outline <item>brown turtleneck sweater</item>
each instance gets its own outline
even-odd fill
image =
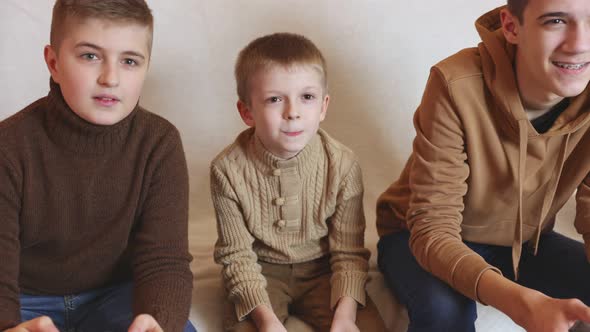
[[[188,173],[180,137],[176,128],[164,119],[138,107],[126,118],[113,126],[97,126],[84,121],[72,112],[64,101],[59,86],[52,82],[50,94],[0,123],[0,331],[20,323],[19,293],[55,295],[75,294],[121,281],[132,280],[134,285],[133,309],[135,314],[146,313],[153,315],[165,331],[181,331],[188,319],[192,286],[187,234],[188,208]]]
[[[271,306],[264,279],[258,260],[278,264],[291,264],[305,262],[327,255],[331,255],[331,303],[332,309],[342,296],[351,296],[361,305],[365,304],[365,284],[367,276],[369,252],[364,246],[365,219],[363,209],[363,187],[360,167],[353,152],[321,130],[298,155],[288,160],[277,158],[265,149],[255,136],[253,129],[248,129],[239,135],[235,142],[227,148],[211,163],[211,191],[217,219],[218,237],[214,253],[216,262],[223,265],[222,275],[231,301],[235,303],[237,318],[241,320],[260,304]]]

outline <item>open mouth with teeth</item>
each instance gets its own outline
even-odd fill
[[[569,63],[553,61],[553,64],[557,66],[558,67],[569,70],[579,70],[585,67],[589,64],[588,62],[582,63]]]

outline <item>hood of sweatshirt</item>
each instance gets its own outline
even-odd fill
[[[518,274],[518,265],[521,255],[523,218],[528,217],[523,215],[523,190],[525,178],[527,147],[530,138],[540,136],[553,137],[558,136],[561,141],[561,147],[560,152],[555,161],[553,176],[544,197],[540,218],[535,236],[531,242],[536,254],[543,221],[546,217],[554,197],[566,157],[570,135],[582,127],[590,120],[590,115],[587,105],[589,89],[585,89],[580,95],[570,98],[570,104],[556,120],[552,127],[545,133],[539,135],[528,119],[521,100],[514,68],[515,58],[519,48],[505,40],[501,26],[500,12],[504,7],[499,7],[481,16],[475,23],[476,28],[482,40],[478,47],[486,84],[503,116],[506,133],[515,139],[518,143],[519,148],[518,187],[518,214],[516,220],[512,250],[513,267],[516,278]]]

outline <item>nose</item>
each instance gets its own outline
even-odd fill
[[[299,112],[298,107],[291,102],[286,102],[285,105],[284,114],[283,112],[283,117],[288,120],[293,120],[298,119],[301,117]]]
[[[101,67],[101,71],[97,82],[101,85],[109,87],[114,87],[118,86],[119,82],[119,69],[117,65],[112,63],[106,63]]]
[[[570,29],[568,31],[567,38],[563,46],[564,51],[575,54],[584,53],[590,52],[590,25],[586,23],[582,23],[578,24],[572,24]]]

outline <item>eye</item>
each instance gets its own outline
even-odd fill
[[[138,62],[133,59],[127,58],[128,59],[124,59],[123,62],[125,65],[132,66],[137,66],[138,64]]]
[[[81,58],[88,60],[93,60],[91,61],[98,60],[98,56],[96,54],[92,53],[86,53],[81,55]]]
[[[273,97],[269,97],[267,100],[268,103],[277,103],[281,101],[282,99],[280,97],[276,96],[271,96]]]
[[[564,19],[558,18],[554,18],[549,20],[548,20],[544,22],[544,25],[551,25],[564,24],[566,23]]]
[[[301,97],[305,100],[311,100],[315,99],[315,95],[311,94],[305,94]]]

